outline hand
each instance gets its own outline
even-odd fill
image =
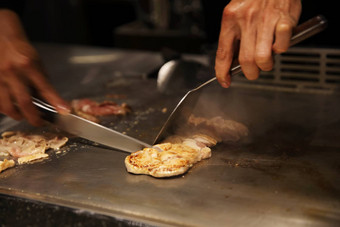
[[[59,113],[69,113],[69,106],[56,92],[46,78],[37,53],[27,39],[17,16],[14,12],[7,10],[0,10],[0,97],[0,112],[9,116],[16,120],[27,119],[29,123],[35,126],[39,126],[43,123],[39,115],[39,112],[32,103],[30,89],[34,89],[39,97],[45,100],[56,108]]]
[[[229,87],[231,81],[230,76],[230,70],[233,59],[237,56],[243,72],[247,79],[254,80],[259,77],[260,70],[269,71],[273,68],[273,63],[272,52],[281,53],[288,49],[293,28],[297,25],[301,12],[301,0],[232,0],[225,8],[223,14],[217,52],[215,62],[215,68],[216,76],[220,84],[224,87]]]

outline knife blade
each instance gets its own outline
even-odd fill
[[[58,127],[60,129],[69,133],[103,145],[131,153],[142,149],[146,147],[153,147],[146,143],[129,136],[123,134],[119,132],[90,121],[73,114],[68,114],[64,115],[58,113],[54,107],[44,102],[39,99],[32,97],[32,101],[35,106],[43,113],[42,118]]]

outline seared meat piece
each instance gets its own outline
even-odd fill
[[[192,115],[189,119],[188,123],[190,127],[186,126],[178,131],[182,134],[168,137],[163,143],[155,145],[159,149],[151,148],[145,148],[126,157],[125,164],[127,171],[133,173],[150,175],[154,177],[170,177],[180,175],[186,172],[196,163],[200,161],[211,157],[211,147],[216,145],[218,141],[228,141],[235,142],[248,135],[248,128],[242,124],[232,120],[225,120],[221,117],[217,117],[210,119],[196,117]],[[193,126],[195,126],[194,132],[200,132],[192,136],[189,136]]]
[[[125,164],[128,172],[139,174],[146,174],[155,177],[169,177],[183,174],[197,162],[210,157],[211,155],[211,149],[207,145],[214,146],[216,143],[211,142],[215,139],[202,135],[196,135],[191,138],[183,138],[183,140],[176,138],[177,141],[182,141],[182,143],[168,143],[170,142],[154,145],[162,151],[160,153],[157,149],[151,148],[144,148],[143,150],[135,152],[125,158]]]
[[[243,124],[233,120],[228,120],[224,119],[220,116],[209,119],[204,118],[200,117],[196,117],[193,115],[191,115],[188,120],[188,124],[195,127],[195,129],[205,134],[209,135],[213,137],[217,140],[221,140],[225,142],[235,142],[248,135],[249,131],[247,127]]]
[[[125,102],[120,105],[114,102],[110,101],[106,101],[99,103],[89,99],[79,99],[77,100],[73,100],[71,103],[72,108],[75,114],[79,116],[94,122],[99,122],[98,116],[117,115],[125,115],[132,110],[130,108]]]
[[[15,162],[12,160],[10,160],[4,159],[4,161],[0,161],[0,173],[6,169],[10,168],[14,166],[15,166]]]
[[[61,137],[50,133],[38,134],[28,134],[21,132],[4,132],[2,135],[2,139],[0,139],[0,154],[6,154],[18,159],[19,164],[46,157],[49,156],[44,152],[50,148],[55,150],[59,149],[61,146],[65,145],[68,140],[68,137]]]

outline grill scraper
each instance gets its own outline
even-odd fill
[[[160,143],[166,138],[172,135],[176,135],[176,130],[181,126],[185,125],[195,106],[198,100],[201,95],[209,85],[216,81],[216,76],[197,87],[187,92],[181,100],[174,109],[161,129],[159,133],[154,141],[154,144]],[[318,15],[301,24],[294,29],[292,37],[290,41],[290,47],[324,30],[327,26],[327,21],[324,16]],[[237,66],[232,67],[231,72],[232,76],[236,75],[242,72],[241,67],[237,61],[233,64]]]

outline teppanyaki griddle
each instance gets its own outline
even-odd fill
[[[242,226],[252,224],[257,226],[290,225],[334,225],[339,223],[340,191],[339,173],[340,159],[339,155],[340,121],[339,95],[311,94],[289,92],[277,90],[233,87],[229,89],[222,89],[217,85],[203,99],[211,100],[225,93],[227,110],[222,103],[217,106],[205,106],[209,108],[216,108],[215,114],[224,113],[230,118],[243,123],[250,128],[250,136],[241,143],[220,144],[213,148],[212,157],[197,164],[184,176],[166,179],[157,179],[147,176],[132,175],[126,172],[124,164],[125,153],[111,151],[72,137],[66,148],[66,152],[54,155],[45,161],[13,168],[0,174],[0,193],[75,208],[80,211],[90,211],[94,214],[106,214],[120,219],[161,226],[220,226],[225,224]],[[171,109],[178,101],[178,97],[159,95],[156,90],[156,82],[152,79],[113,77],[115,61],[100,65],[91,65],[92,69],[104,72],[94,80],[81,86],[74,86],[76,90],[68,91],[61,82],[57,85],[69,99],[85,96],[102,100],[110,93],[127,95],[124,101],[134,107],[134,113],[126,118],[104,118],[103,124],[145,141],[152,141],[168,114],[163,112],[164,108]],[[66,71],[74,72],[71,82],[84,81],[84,65],[59,65]],[[26,124],[14,122],[6,118],[1,118],[0,131],[11,129],[18,130],[34,130]],[[110,53],[118,56],[117,64],[132,54],[108,49],[104,54]],[[48,54],[54,46],[42,45],[41,50]],[[145,62],[145,53],[134,52],[133,57],[143,56]],[[57,46],[59,51],[67,50],[71,47]],[[87,49],[91,53],[103,50]],[[154,55],[150,54],[149,59],[158,59]],[[55,73],[55,76],[72,75]],[[62,58],[54,63],[66,61]],[[144,94],[143,100],[139,95]],[[87,93],[92,88],[92,93]]]

